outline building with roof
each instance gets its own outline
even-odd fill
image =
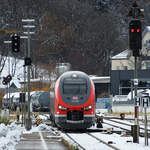
[[[119,95],[128,94],[131,90],[132,83],[131,80],[134,79],[134,58],[132,55],[132,51],[128,49],[112,57],[111,62],[112,60],[111,67],[111,76],[110,80],[111,84],[111,94],[114,95]],[[138,62],[137,64],[138,74],[139,84],[139,88],[144,88],[149,87],[150,77],[150,26],[147,26],[144,30],[142,34],[142,49],[140,52],[140,57],[137,58]]]
[[[94,82],[95,88],[95,90],[96,98],[100,96],[102,96],[102,94],[110,93],[110,76],[105,76],[101,77],[95,76],[90,76],[90,79]]]

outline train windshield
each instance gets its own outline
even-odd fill
[[[82,79],[78,80],[80,79],[76,80],[65,80],[63,86],[63,93],[67,95],[83,95],[87,94],[87,85],[85,80]]]
[[[63,91],[64,94],[71,95],[85,95],[87,93],[87,89],[85,84],[64,84]]]

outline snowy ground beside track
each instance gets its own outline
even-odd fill
[[[0,124],[0,150],[15,150],[15,147],[17,143],[21,140],[21,135],[24,133],[32,134],[33,132],[44,131],[54,132],[54,134],[59,134],[71,144],[74,145],[74,143],[69,139],[64,135],[66,134],[61,133],[55,129],[51,127],[44,124],[41,124],[41,125],[37,127],[38,126],[31,127],[33,128],[29,131],[26,131],[25,128],[20,125],[15,124],[15,122],[11,123],[13,124],[7,126],[3,124]],[[139,141],[141,142],[138,144],[132,142],[133,140],[131,136],[127,137],[122,136],[114,133],[115,134],[97,133],[91,133],[94,135],[106,141],[106,142],[111,141],[112,141],[113,145],[118,147],[121,150],[150,150],[150,138],[149,141],[149,146],[145,146],[144,142],[144,138],[142,138],[140,137]],[[99,143],[98,141],[90,140],[91,139],[87,137],[87,138],[83,136],[84,137],[82,140],[80,134],[75,134],[74,132],[74,138],[78,140],[81,144],[82,145],[88,149],[86,150],[98,150],[102,149],[103,150],[103,147],[99,147]],[[104,128],[107,128],[107,126],[104,126]],[[90,147],[89,145],[90,143]],[[106,148],[105,150],[107,150]]]

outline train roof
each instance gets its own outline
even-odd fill
[[[100,77],[98,76],[88,75],[85,73],[81,71],[68,71],[64,73],[60,76],[60,78],[64,76],[69,76],[75,74],[80,75],[78,76],[83,75],[88,77],[95,83],[110,83],[110,76],[104,76]]]
[[[60,79],[68,77],[70,77],[68,78],[73,77],[73,78],[76,77],[74,78],[78,77],[82,77],[89,78],[89,77],[86,73],[79,71],[68,71],[64,73],[58,78]]]
[[[60,76],[69,76],[73,74],[83,75],[88,76],[87,74],[81,71],[68,71],[64,73]]]

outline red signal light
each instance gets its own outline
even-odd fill
[[[134,29],[131,29],[131,32],[134,32]]]
[[[138,34],[140,31],[140,29],[137,29]]]

